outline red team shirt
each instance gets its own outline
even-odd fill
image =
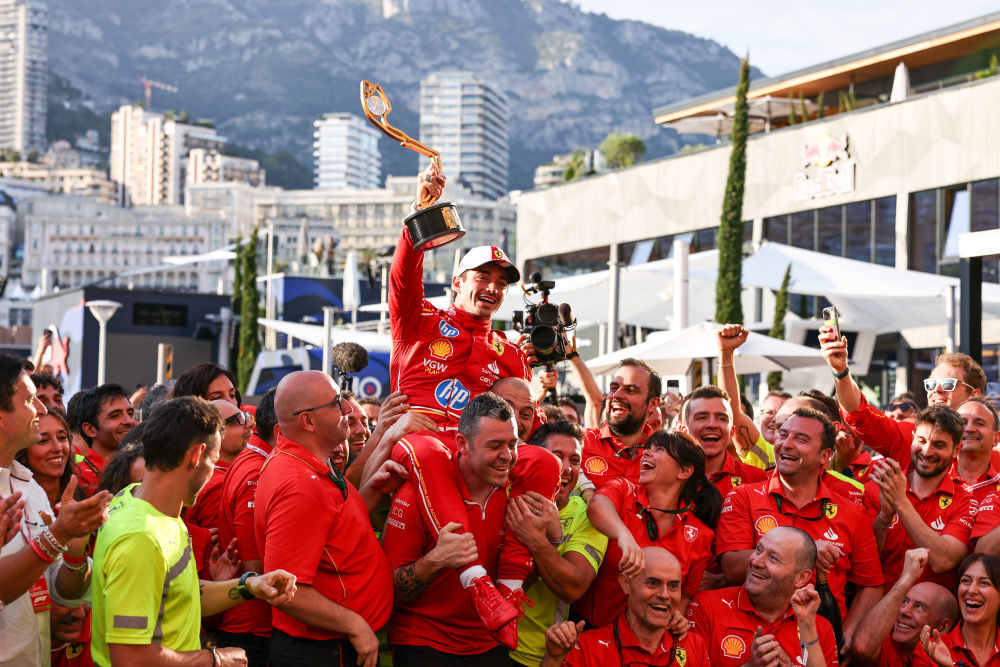
[[[624,477],[630,481],[638,483],[642,445],[653,431],[648,425],[644,425],[639,442],[633,447],[627,447],[611,430],[609,424],[605,423],[598,429],[592,428],[586,429],[582,451],[581,472],[599,489],[610,480],[619,477]]]
[[[270,446],[254,433],[244,450],[234,459],[222,485],[219,521],[219,543],[226,545],[235,537],[239,541],[240,556],[244,561],[261,559],[254,527],[254,512],[256,491],[261,470],[271,450]],[[251,599],[224,612],[219,628],[226,632],[267,637],[271,634],[271,608],[265,601]]]
[[[85,458],[76,465],[76,472],[79,487],[87,497],[93,496],[96,492],[99,481],[106,465],[106,460],[92,446]]]
[[[388,563],[372,529],[365,504],[353,486],[347,482],[347,499],[329,477],[330,467],[300,445],[279,435],[274,452],[262,470],[257,487],[254,522],[257,546],[262,549],[264,572],[283,569],[295,575],[299,584],[311,586],[325,597],[356,612],[376,631],[386,624],[392,610],[394,591]],[[303,623],[273,607],[273,627],[295,637],[319,640],[345,639],[346,635]]]
[[[193,523],[204,528],[219,528],[220,507],[223,483],[229,468],[226,464],[217,463],[211,476],[198,495],[195,504],[186,510],[186,518]],[[223,541],[220,534],[220,547],[224,550],[229,541]]]
[[[1000,667],[1000,628],[998,630],[993,652],[985,663],[979,664],[972,653],[967,647],[961,632],[962,621],[950,632],[942,636],[942,640],[950,649],[952,659],[955,665],[959,665],[967,667],[978,665],[978,667]],[[922,645],[918,642],[913,656],[912,667],[938,667],[938,663],[932,660],[923,649]]]
[[[690,511],[679,514],[669,532],[655,540],[650,539],[642,509],[650,505],[645,489],[623,478],[617,478],[606,483],[596,493],[609,499],[615,506],[621,519],[640,547],[659,546],[667,549],[680,560],[683,580],[681,594],[693,598],[700,587],[703,573],[712,556],[713,531],[693,515]],[[575,603],[575,608],[590,624],[598,627],[610,624],[626,608],[626,600],[618,580],[618,567],[623,553],[615,540],[609,540],[607,551],[594,581],[582,598]]]
[[[726,451],[722,468],[717,472],[709,476],[709,480],[719,491],[724,500],[733,489],[741,485],[759,482],[768,478],[768,474],[765,470],[735,459]]]
[[[701,636],[689,632],[683,640],[676,640],[670,633],[665,633],[660,645],[654,653],[649,653],[642,647],[623,614],[611,625],[584,632],[572,650],[566,655],[563,665],[571,667],[605,667],[613,665],[638,665],[654,667],[673,665],[680,667],[709,665],[708,653],[705,642]],[[615,627],[618,631],[616,638]]]
[[[501,332],[492,330],[490,320],[477,318],[452,306],[446,310],[438,309],[424,298],[422,271],[424,253],[413,250],[408,232],[404,225],[391,266],[388,299],[393,344],[390,361],[390,380],[393,391],[402,390],[414,410],[428,414],[440,425],[455,425],[462,411],[471,398],[485,392],[501,377],[517,377],[530,380],[530,370],[521,350]]]
[[[771,634],[796,666],[802,663],[796,661],[801,655],[797,620],[790,606],[782,618],[771,625],[757,614],[744,588],[740,586],[700,592],[688,607],[687,616],[690,626],[689,631],[702,637],[707,644],[710,662],[702,663],[714,667],[740,666],[748,662],[754,635],[758,627],[762,628],[764,634]],[[839,664],[835,637],[831,626],[825,618],[817,616],[816,621],[820,643],[810,648],[821,647],[828,666]]]
[[[1000,504],[1000,483],[990,487],[979,503],[974,519],[974,523],[973,528],[970,534],[970,539],[976,540],[982,537],[998,526],[1000,526],[1000,510],[998,510],[998,504]]]
[[[445,653],[461,655],[475,655],[495,649],[499,644],[488,633],[479,618],[473,600],[461,585],[456,569],[446,569],[438,574],[422,595],[408,602],[397,601],[389,626],[389,640],[391,645],[426,646]],[[383,535],[383,543],[390,570],[416,562],[435,546],[438,537],[428,530],[418,511],[419,495],[414,484],[407,481],[395,494]],[[496,487],[482,507],[471,500],[457,467],[453,465],[451,479],[442,481],[456,484],[466,501],[465,508],[469,530],[475,534],[479,560],[491,578],[496,577],[500,549],[504,538],[504,523],[507,505],[507,489]]]
[[[871,522],[860,506],[833,492],[821,478],[816,498],[799,509],[785,496],[776,472],[766,481],[738,487],[725,499],[717,532],[717,553],[721,556],[724,552],[753,549],[760,536],[776,526],[793,526],[803,530],[816,540],[824,540],[841,549],[844,555],[832,565],[827,580],[840,605],[842,616],[846,616],[845,590],[848,580],[860,586],[878,586],[883,584],[883,577]],[[777,505],[780,497],[782,505],[782,512]]]

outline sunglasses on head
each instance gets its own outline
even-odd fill
[[[911,402],[889,403],[885,405],[884,412],[889,412],[898,410],[907,411],[914,409],[915,405]]]
[[[974,388],[966,382],[953,378],[926,378],[923,383],[926,392],[930,393],[934,391],[940,386],[941,390],[945,392],[951,392],[955,390],[959,383],[965,385],[968,389],[973,390]]]
[[[245,426],[253,423],[253,416],[248,412],[241,411],[234,414],[224,420],[224,425],[238,424],[241,426]]]

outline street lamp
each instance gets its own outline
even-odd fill
[[[105,383],[106,351],[106,325],[108,320],[122,307],[121,303],[108,300],[93,300],[84,302],[91,314],[98,320],[99,326],[99,342],[98,373],[97,386],[101,385]]]

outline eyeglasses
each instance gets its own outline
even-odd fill
[[[297,416],[303,413],[318,410],[327,407],[335,405],[337,406],[339,410],[343,411],[342,402],[342,396],[339,395],[327,403],[314,407],[293,412],[291,416]]]
[[[248,424],[253,424],[254,420],[251,413],[242,411],[234,414],[224,420],[224,425],[238,424],[241,426],[245,426]]]
[[[910,402],[902,402],[898,403],[890,403],[886,404],[883,411],[885,412],[889,412],[898,410],[907,411],[911,410],[915,408],[914,404]]]
[[[941,390],[945,392],[951,392],[955,390],[960,382],[971,390],[975,390],[972,386],[965,382],[954,378],[926,378],[923,383],[926,392],[930,393],[934,391],[940,386]]]

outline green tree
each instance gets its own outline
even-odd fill
[[[260,225],[259,221],[252,232],[248,242],[240,252],[241,273],[240,296],[240,310],[241,320],[237,369],[237,378],[241,391],[245,392],[256,360],[261,350],[261,343],[257,323],[259,312],[259,295],[257,287],[257,253]]]
[[[742,217],[746,163],[746,150],[749,110],[747,100],[749,77],[748,56],[741,61],[739,80],[736,92],[730,161],[718,235],[719,265],[716,287],[716,301],[715,322],[743,324],[741,295],[742,287],[742,251],[744,232]]]
[[[785,329],[784,320],[787,312],[788,300],[788,289],[790,281],[791,263],[787,268],[780,288],[775,295],[775,306],[774,317],[772,325],[768,335],[773,338],[784,339],[785,333]],[[768,391],[782,390],[783,376],[780,371],[773,371],[767,374],[767,383]]]
[[[641,160],[646,150],[644,143],[639,137],[633,134],[621,134],[617,132],[612,132],[601,143],[599,149],[605,156],[609,166],[613,168],[620,168],[630,166]]]
[[[235,317],[241,315],[242,275],[242,249],[243,241],[242,237],[237,237],[235,244],[236,246],[236,256],[233,261],[234,274],[231,304],[231,309]],[[229,369],[237,368],[238,364],[238,345],[229,349]],[[228,340],[223,343],[228,345]]]

